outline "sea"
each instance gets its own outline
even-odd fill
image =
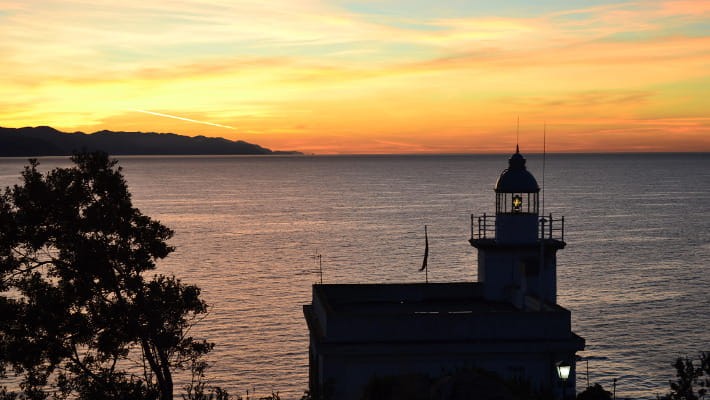
[[[477,252],[469,245],[471,214],[495,213],[494,183],[506,166],[510,155],[254,156],[117,156],[137,208],[173,229],[175,252],[158,264],[158,271],[200,286],[211,311],[192,331],[216,343],[207,374],[213,383],[229,390],[232,394],[264,396],[276,391],[284,399],[299,399],[308,385],[308,332],[301,307],[311,301],[311,286],[322,279],[323,283],[372,283],[423,282],[424,225],[428,226],[429,250],[428,277],[431,282],[476,281]],[[577,389],[598,383],[611,392],[614,380],[617,398],[652,399],[667,393],[676,373],[671,365],[677,357],[695,358],[710,345],[710,153],[696,154],[562,154],[526,155],[528,168],[544,188],[544,213],[565,218],[565,249],[558,253],[558,303],[572,311],[573,331],[586,339],[585,360],[578,363]],[[0,161],[0,187],[19,183],[19,175],[27,160],[3,157]],[[71,165],[68,158],[39,158],[43,170]]]

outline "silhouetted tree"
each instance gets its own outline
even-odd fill
[[[208,311],[197,286],[184,284],[173,276],[156,275],[146,278],[146,273],[154,269],[156,260],[166,257],[174,249],[165,242],[174,234],[167,227],[143,214],[134,207],[120,167],[104,153],[77,153],[72,159],[74,166],[40,173],[37,160],[32,160],[22,173],[22,183],[5,189],[0,198],[0,375],[10,367],[19,378],[22,391],[29,399],[62,398],[95,399],[173,399],[175,372],[192,373],[193,381],[186,388],[186,399],[227,398],[225,391],[204,389],[204,356],[214,344],[189,336],[189,328]],[[13,398],[12,392],[0,391],[0,397]]]
[[[681,358],[677,358],[673,365],[676,370],[676,382],[669,381],[671,392],[663,399],[674,400],[695,400],[702,399],[707,394],[710,387],[710,352],[701,352],[699,356],[699,364],[697,367],[693,360],[687,357]]]
[[[598,383],[597,383],[590,387],[589,387],[577,395],[577,400],[612,400],[612,392],[607,391]]]
[[[710,390],[710,352],[701,352],[700,357],[700,368],[703,372],[704,376],[698,378],[698,385],[701,387],[698,391],[700,397],[703,398],[707,395]]]

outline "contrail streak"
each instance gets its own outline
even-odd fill
[[[143,113],[158,116],[180,120],[189,122],[202,124],[236,130],[237,128],[231,126],[214,123],[205,121],[201,121],[193,119],[172,115],[145,110],[137,109],[128,109],[131,111]]]

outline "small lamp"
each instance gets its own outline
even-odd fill
[[[556,364],[556,367],[559,379],[563,381],[564,383],[569,377],[569,373],[570,375],[571,368],[570,364],[565,361],[561,361]]]
[[[571,369],[571,365],[565,361],[561,361],[556,364],[557,373],[559,378],[562,382],[562,399],[564,400],[566,396],[566,382],[569,376]]]

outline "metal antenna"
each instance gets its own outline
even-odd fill
[[[545,213],[545,177],[546,155],[546,122],[544,122],[543,137],[543,152],[542,175],[542,214],[544,217]]]
[[[320,254],[318,254],[319,270],[320,285],[321,284],[323,284],[323,278],[322,259],[322,255]]]
[[[519,148],[519,115],[517,118],[516,141],[516,148]]]
[[[320,275],[320,283],[322,286],[323,282],[323,256],[320,254],[318,254],[318,275]]]
[[[323,284],[323,278],[322,259],[322,255],[318,252],[317,248],[315,253],[313,257],[314,263],[317,262],[318,264],[318,268],[314,270],[310,271],[319,275],[319,278],[320,284]]]
[[[543,155],[542,178],[542,215],[539,222],[540,227],[539,228],[540,245],[539,268],[538,272],[539,296],[539,310],[542,311],[544,298],[543,291],[542,274],[545,267],[545,245],[544,247],[545,240],[544,233],[546,220],[544,212],[545,206],[545,174],[546,152],[546,122],[544,122],[543,135]]]

